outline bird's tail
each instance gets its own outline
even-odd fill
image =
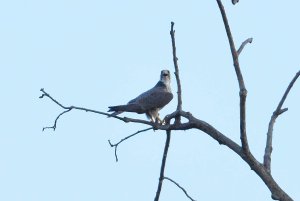
[[[125,105],[111,106],[109,106],[109,108],[108,112],[114,112],[110,115],[117,115],[123,112],[131,112],[142,113],[142,110],[140,106],[136,104],[129,104]]]
[[[107,107],[109,108],[108,112],[113,112],[126,111],[126,109],[127,105],[119,105],[117,106],[111,106]]]
[[[108,112],[113,112],[113,113],[109,115],[111,116],[108,116],[108,118],[112,116],[115,116],[121,114],[124,110],[123,106],[126,106],[124,105],[120,105],[118,106],[109,106],[109,108]]]

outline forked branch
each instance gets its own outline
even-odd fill
[[[273,113],[270,120],[268,128],[266,144],[264,158],[264,165],[266,169],[270,172],[271,172],[271,158],[272,148],[273,128],[276,120],[278,116],[282,114],[288,110],[288,108],[283,108],[282,110],[282,107],[288,95],[294,84],[298,78],[300,74],[300,71],[298,71],[289,84],[286,90],[277,107]]]
[[[230,28],[226,14],[224,7],[221,1],[222,0],[217,0],[218,5],[221,13],[225,28],[230,46],[231,51],[233,60],[233,63],[238,81],[240,92],[239,90],[240,102],[240,136],[243,149],[245,152],[249,152],[249,148],[246,131],[246,101],[247,91],[244,83],[243,76],[241,72],[238,57],[239,53],[236,50],[234,42]],[[241,44],[240,53],[245,45]]]
[[[153,129],[152,127],[146,129],[140,130],[122,139],[117,143],[114,144],[110,142],[112,141],[108,140],[110,146],[113,147],[114,147],[115,152],[114,150],[116,162],[118,162],[117,149],[119,144],[128,139],[140,133]]]
[[[65,110],[58,115],[52,127],[44,127],[55,129],[58,120],[61,116],[74,109],[89,112],[95,113],[120,120],[127,123],[130,122],[139,123],[152,126],[150,128],[139,131],[123,139],[114,145],[109,141],[110,145],[115,148],[115,156],[117,161],[117,146],[123,141],[132,137],[141,132],[152,129],[166,130],[166,140],[162,160],[158,185],[154,201],[158,201],[160,196],[163,180],[166,179],[172,182],[184,191],[188,198],[192,200],[181,186],[164,175],[168,150],[170,144],[171,134],[171,130],[178,130],[197,129],[207,134],[222,145],[226,146],[240,156],[263,181],[270,190],[272,194],[272,199],[283,201],[292,201],[288,194],[283,191],[273,178],[267,165],[272,161],[267,157],[271,158],[272,142],[272,135],[275,119],[281,114],[287,110],[287,108],[283,109],[281,108],[289,92],[296,80],[300,74],[300,70],[296,75],[290,84],[274,113],[270,122],[268,134],[268,141],[266,147],[265,160],[263,165],[251,154],[248,144],[246,132],[246,101],[247,91],[245,86],[238,59],[239,55],[242,51],[246,44],[252,41],[250,38],[244,41],[238,50],[236,50],[224,8],[222,4],[221,0],[217,0],[218,5],[221,12],[231,51],[235,70],[239,85],[240,103],[240,130],[241,146],[232,140],[208,123],[196,118],[190,113],[182,110],[181,85],[179,76],[179,72],[176,53],[175,39],[174,22],[171,23],[171,30],[170,32],[172,40],[173,58],[175,69],[175,73],[178,89],[178,101],[177,110],[165,117],[166,124],[162,125],[139,119],[135,119],[124,117],[115,116],[108,113],[81,107],[73,106],[66,107],[59,102],[42,89],[41,90],[43,94],[39,98],[47,97],[62,108]],[[181,117],[186,118],[188,122],[182,123],[180,122]],[[172,118],[175,118],[175,122],[170,124]],[[239,2],[234,0],[231,2]]]

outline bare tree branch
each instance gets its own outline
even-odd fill
[[[249,38],[247,39],[242,43],[237,52],[238,53],[238,57],[239,56],[244,48],[248,43],[252,43],[253,39],[254,38]]]
[[[273,113],[270,120],[268,128],[266,145],[265,149],[264,160],[264,165],[269,172],[271,172],[271,159],[272,147],[273,129],[277,117],[288,110],[288,108],[286,108],[282,109],[283,104],[287,97],[291,89],[298,78],[300,74],[300,71],[298,71],[289,84],[285,92],[278,105],[276,109]]]
[[[163,155],[161,167],[159,180],[158,185],[158,186],[155,198],[154,197],[154,201],[159,201],[159,199],[162,187],[162,183],[163,183],[165,167],[167,156],[170,143],[171,136],[171,132],[172,131],[168,130],[166,132],[166,139]]]
[[[112,144],[109,140],[110,145],[115,148],[115,156],[117,161],[117,146],[123,141],[137,134],[137,133],[152,129],[166,130],[166,141],[162,161],[158,186],[154,201],[158,201],[162,187],[163,180],[167,178],[164,174],[167,156],[172,130],[178,130],[197,129],[202,131],[210,136],[222,145],[223,144],[240,156],[264,182],[271,192],[273,199],[283,201],[292,201],[292,198],[288,194],[283,191],[273,178],[265,163],[261,164],[251,153],[249,149],[246,132],[246,99],[247,93],[239,64],[238,57],[244,47],[249,42],[249,38],[242,44],[238,51],[236,51],[226,15],[224,8],[220,0],[216,0],[220,9],[231,50],[235,70],[239,85],[240,93],[240,135],[242,147],[235,142],[206,122],[196,118],[190,113],[182,110],[181,88],[176,53],[174,23],[171,23],[171,31],[173,54],[173,59],[175,68],[175,72],[178,88],[178,101],[177,110],[164,118],[166,124],[163,125],[143,120],[117,116],[107,113],[82,107],[72,106],[67,107],[63,105],[47,93],[42,89],[40,90],[44,93],[39,98],[47,97],[66,111],[59,114],[55,120],[53,127],[46,127],[43,129],[52,128],[55,130],[58,119],[64,114],[72,110],[73,109],[96,113],[102,115],[115,118],[127,123],[130,122],[139,123],[152,126],[150,128],[139,131],[123,139],[116,144]],[[268,136],[270,143],[267,142],[268,149],[272,150],[272,132],[275,119],[281,114],[287,110],[287,108],[281,109],[282,106],[289,92],[300,73],[300,70],[291,82],[279,104],[273,115],[277,115],[269,126],[271,137]],[[187,119],[187,123],[181,123],[181,116]],[[170,179],[168,180],[180,187],[180,185]],[[175,118],[175,123],[170,124],[172,118]]]
[[[68,109],[59,114],[56,118],[54,122],[54,125],[50,127],[43,127],[42,131],[44,131],[46,129],[53,129],[55,131],[57,124],[58,119],[64,114],[71,111],[71,107],[70,109]]]
[[[184,192],[187,197],[192,201],[197,201],[195,200],[190,196],[188,194],[186,190],[176,182],[168,177],[164,177],[164,179],[171,181],[173,183]]]
[[[239,89],[240,89],[239,93],[240,97],[240,135],[242,146],[245,152],[249,152],[249,148],[246,131],[246,101],[247,91],[245,86],[238,59],[238,53],[236,50],[233,39],[230,29],[228,21],[224,7],[221,1],[222,0],[217,0],[218,5],[222,16],[225,28],[230,46],[231,51],[235,70],[239,85]]]
[[[128,139],[140,133],[153,129],[152,127],[149,128],[141,130],[138,131],[120,140],[118,143],[112,144],[110,140],[108,140],[109,143],[111,147],[114,147],[115,152],[114,150],[116,162],[118,162],[117,149],[119,144]]]
[[[111,115],[110,113],[103,112],[95,110],[82,107],[74,106],[65,106],[63,105],[55,99],[42,88],[40,91],[44,92],[43,93],[39,98],[42,98],[47,97],[62,108],[66,110],[58,115],[55,121],[54,126],[50,127],[44,127],[43,130],[45,129],[52,128],[55,130],[56,128],[56,124],[59,117],[68,112],[69,112],[74,109],[77,110],[85,111],[86,112],[90,112],[118,119],[126,123],[127,123],[131,122],[144,124],[152,126],[154,128],[155,128],[159,125],[158,124],[148,121],[139,119],[135,119],[126,117],[120,117],[115,115]]]
[[[241,72],[238,58],[239,54],[236,50],[233,39],[230,29],[228,21],[224,7],[222,4],[221,0],[217,0],[218,5],[221,13],[227,35],[230,46],[231,51],[235,70],[239,85],[240,105],[240,135],[242,146],[242,153],[235,149],[231,149],[234,151],[246,162],[248,163],[252,170],[254,170],[261,178],[265,183],[270,190],[272,194],[272,198],[276,200],[286,201],[290,201],[292,200],[279,186],[272,177],[269,171],[260,163],[259,163],[251,153],[249,148],[246,131],[246,101],[247,91],[244,82],[243,77]],[[247,44],[245,43],[239,49],[241,53],[243,47]],[[280,112],[284,112],[282,109]]]
[[[280,200],[291,201],[292,199],[280,188],[271,175],[262,164],[258,162],[250,152],[246,154],[240,146],[235,142],[219,131],[211,125],[204,121],[198,119],[194,117],[191,113],[183,111],[175,111],[165,117],[166,122],[170,122],[170,119],[175,118],[179,115],[185,118],[189,121],[186,123],[174,124],[176,123],[170,124],[162,125],[138,119],[133,119],[125,117],[123,118],[116,116],[111,116],[127,123],[129,122],[140,123],[152,126],[153,129],[164,130],[168,131],[167,133],[173,130],[186,130],[195,128],[202,131],[207,134],[218,142],[219,144],[227,146],[229,148],[241,157],[261,178],[270,190],[272,194],[273,199]],[[109,116],[110,114],[90,109],[73,106],[69,107],[62,106],[62,105],[48,94],[47,93],[47,97],[48,97],[59,105],[67,109],[71,109],[69,108],[80,110],[92,112],[103,115]],[[161,169],[161,174],[163,174],[165,165],[167,149],[166,147],[169,143],[167,139],[166,142],[165,149]],[[162,181],[160,176],[158,190],[157,192],[158,200],[162,185]]]
[[[178,89],[177,92],[178,103],[177,106],[177,110],[181,111],[182,109],[182,97],[181,84],[179,74],[178,59],[176,53],[175,33],[174,26],[174,22],[171,22],[171,29],[170,33],[172,42],[172,45],[173,61],[175,69],[175,75]],[[175,119],[176,123],[180,123],[180,116],[179,116]]]
[[[212,126],[208,123],[199,119],[195,118],[191,113],[183,111],[176,111],[164,117],[169,123],[171,118],[175,118],[179,115],[187,119],[189,121],[186,123],[174,124],[168,124],[164,125],[156,124],[146,121],[137,119],[133,119],[125,117],[124,118],[118,117],[118,119],[127,123],[128,122],[142,123],[143,124],[152,126],[153,129],[164,130],[168,131],[167,134],[167,138],[162,162],[161,170],[161,174],[163,174],[165,165],[167,149],[167,145],[169,144],[168,134],[172,130],[180,130],[197,129],[202,131],[207,134],[218,142],[219,144],[227,146],[229,148],[241,157],[251,168],[254,171],[258,174],[270,190],[274,199],[279,200],[291,201],[292,199],[280,188],[271,175],[262,164],[258,162],[250,152],[246,154],[243,150],[242,147]],[[62,106],[68,109],[76,109],[80,110],[93,112],[99,114],[107,116],[111,114],[89,109],[74,106],[68,107]],[[157,193],[158,197],[161,190],[162,185],[162,181],[160,176],[159,183],[159,187]],[[49,93],[47,97],[51,97]],[[57,103],[59,105],[63,105],[58,102]],[[115,118],[118,116],[111,116]],[[52,97],[51,100],[55,100]]]

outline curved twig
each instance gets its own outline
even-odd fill
[[[128,139],[140,133],[153,129],[152,127],[149,128],[141,130],[138,131],[120,140],[118,143],[112,144],[110,140],[108,140],[109,143],[111,147],[114,147],[115,152],[114,150],[116,162],[118,162],[117,149],[119,144]]]
[[[71,111],[73,109],[71,108],[69,109],[68,109],[59,114],[56,118],[54,122],[54,125],[50,127],[43,127],[42,131],[44,131],[46,129],[53,129],[55,131],[58,119],[64,114]]]
[[[252,43],[253,39],[254,38],[249,38],[245,40],[241,45],[237,51],[238,55],[240,55],[245,46],[249,43]]]
[[[246,155],[241,146],[232,140],[208,123],[199,119],[195,118],[191,113],[183,111],[176,111],[168,115],[167,114],[166,118],[169,122],[172,118],[176,118],[179,114],[179,116],[187,118],[188,122],[185,123],[175,124],[176,123],[164,125],[156,124],[147,121],[136,119],[124,118],[113,116],[112,117],[116,118],[125,122],[131,122],[140,123],[152,126],[153,129],[164,130],[168,131],[167,133],[173,130],[186,130],[195,128],[202,131],[207,134],[214,139],[219,142],[219,144],[227,146],[229,148],[241,157],[261,178],[266,184],[272,193],[272,197],[284,200],[292,200],[278,185],[263,165],[262,165],[249,153]],[[111,114],[80,107],[73,106],[69,107],[64,107],[68,109],[72,108],[80,110],[92,112],[103,115],[108,116]],[[163,174],[166,160],[166,155],[164,154],[163,158],[163,162],[161,168],[161,174]],[[160,192],[162,183],[161,177],[160,176],[158,192]],[[166,145],[170,144],[166,139],[165,152],[163,153],[167,153],[166,149]],[[51,97],[49,93],[47,97]],[[61,105],[58,101],[58,105]]]

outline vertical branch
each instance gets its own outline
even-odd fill
[[[159,181],[157,190],[156,195],[154,199],[154,201],[158,201],[160,196],[162,185],[164,177],[165,166],[168,152],[168,150],[170,143],[171,136],[171,132],[172,131],[168,130],[166,132],[166,140],[164,150],[162,161],[160,173]]]
[[[217,0],[218,5],[221,13],[225,28],[230,46],[232,56],[233,60],[233,63],[238,81],[240,92],[239,90],[240,102],[240,136],[243,150],[247,152],[249,151],[249,147],[247,138],[246,129],[246,101],[247,91],[244,82],[239,63],[238,58],[239,53],[237,51],[235,47],[233,39],[224,7],[221,1],[222,0]]]
[[[296,73],[296,74],[288,86],[285,92],[276,109],[273,113],[270,120],[268,128],[266,145],[265,149],[264,160],[264,165],[269,173],[270,171],[271,173],[271,159],[272,147],[273,129],[277,117],[288,110],[288,108],[286,108],[282,109],[283,104],[287,97],[291,89],[296,81],[300,75],[300,71]]]
[[[174,24],[174,22],[171,22],[171,29],[170,33],[172,41],[172,45],[173,61],[175,69],[175,75],[177,83],[178,90],[177,91],[178,101],[177,110],[180,111],[182,110],[182,103],[181,88],[181,84],[179,74],[178,59],[176,53],[175,35]],[[180,117],[178,117],[179,119],[180,121]]]

